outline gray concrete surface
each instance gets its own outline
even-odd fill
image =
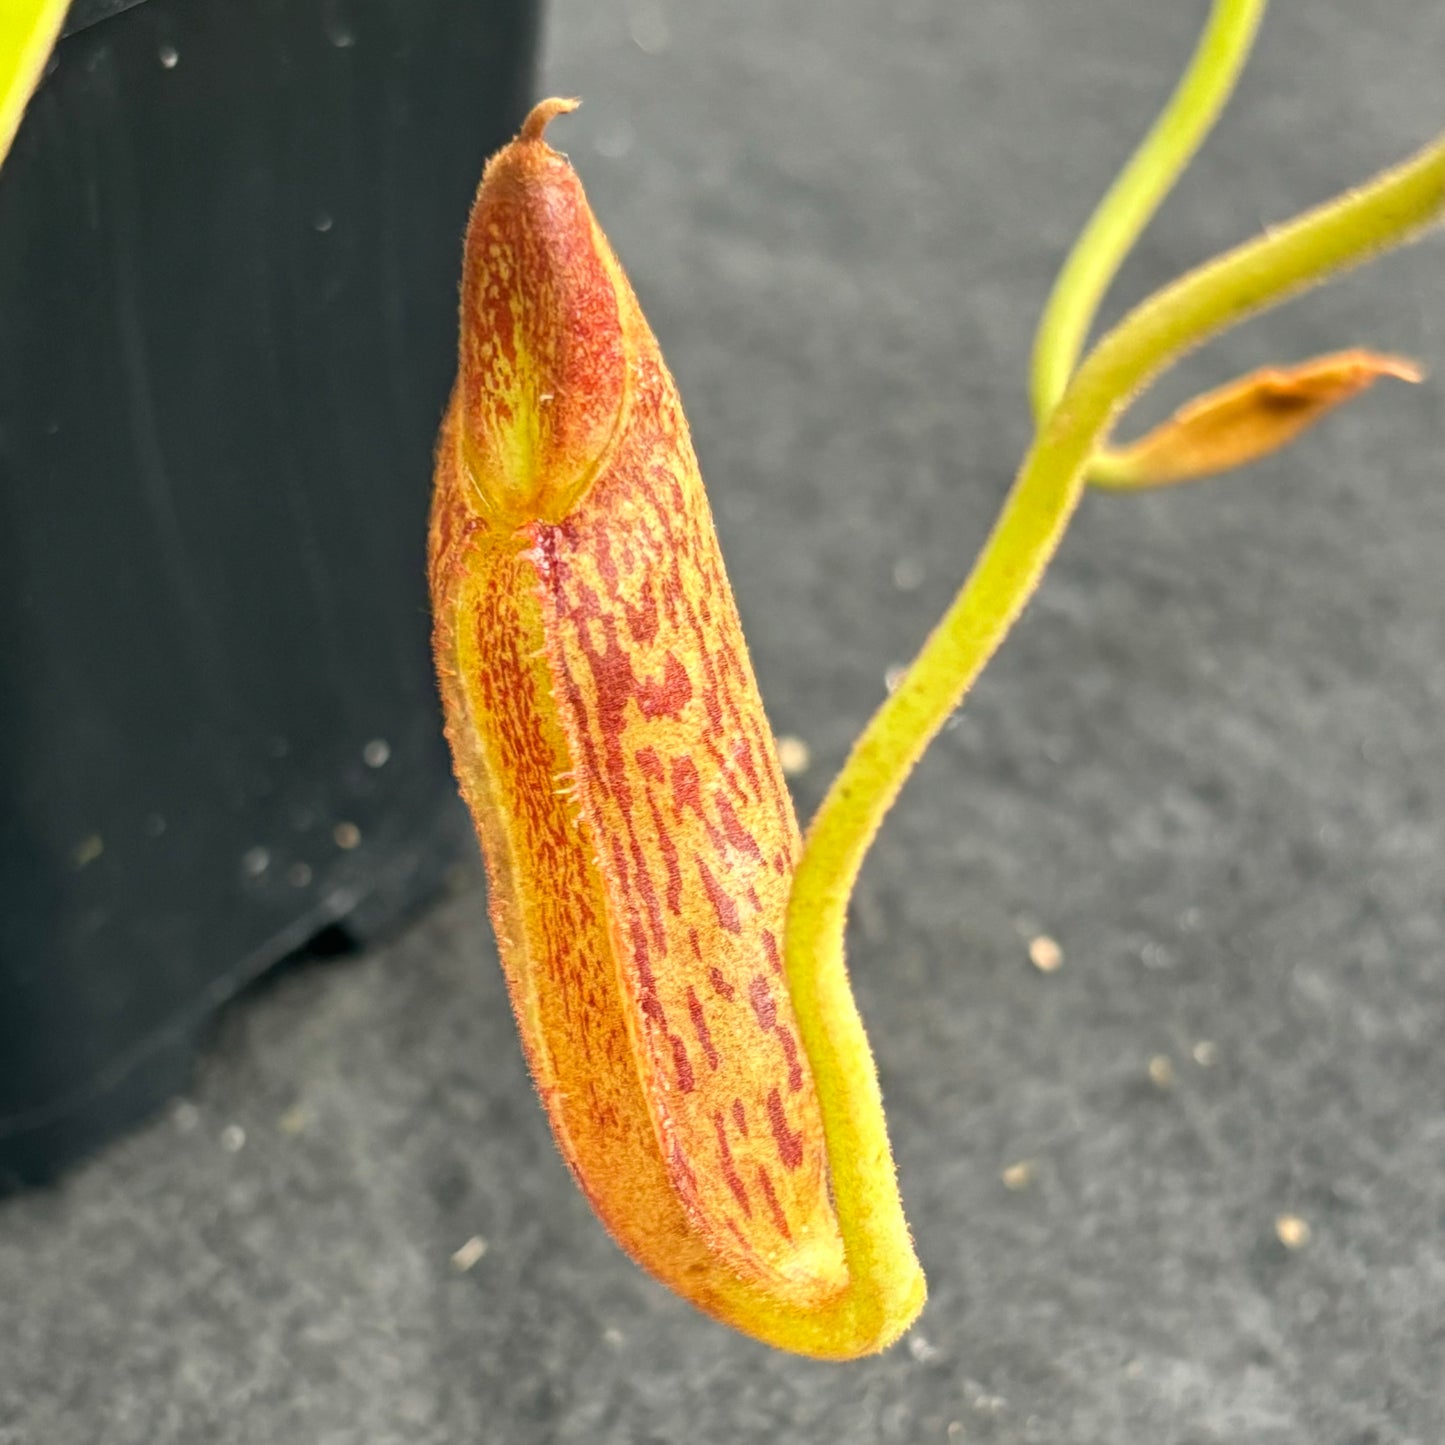
[[[885,1358],[844,1368],[793,1360],[726,1333],[653,1285],[610,1246],[563,1172],[528,1087],[485,925],[480,874],[392,946],[288,974],[230,1010],[188,1099],[51,1190],[0,1205],[0,1440],[12,1445],[416,1445],[779,1441],[1079,1445],[1434,1445],[1445,1436],[1445,939],[1445,586],[1445,381],[1382,390],[1293,451],[1238,477],[1157,496],[1089,501],[1027,619],[911,786],[862,879],[851,945],[932,1299],[918,1330]],[[733,0],[728,4],[557,0],[544,83],[588,100],[555,134],[578,164],[679,375],[775,727],[812,746],[798,801],[810,810],[853,734],[964,574],[1029,434],[1023,384],[1032,326],[1061,251],[1171,83],[1207,7],[1132,0]],[[1415,0],[1372,12],[1343,0],[1278,0],[1234,109],[1125,272],[1112,309],[1206,254],[1368,174],[1440,128],[1445,9]],[[1445,248],[1438,240],[1221,342],[1168,382],[1146,413],[1251,365],[1363,342],[1418,355],[1445,377]],[[1057,938],[1065,963],[1048,977],[1028,963],[1035,934]],[[1308,1225],[1300,1248],[1280,1242],[1279,1215]],[[451,1256],[475,1235],[487,1250],[464,1272]]]

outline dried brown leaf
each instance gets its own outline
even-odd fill
[[[1424,373],[1408,358],[1355,349],[1317,357],[1294,366],[1264,368],[1199,397],[1179,409],[1173,417],[1128,446],[1110,449],[1099,460],[1096,483],[1107,487],[1134,488],[1195,479],[1234,468],[1282,448],[1337,407],[1366,390],[1384,376],[1418,383]]]

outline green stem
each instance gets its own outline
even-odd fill
[[[1215,334],[1368,257],[1405,241],[1445,217],[1445,135],[1403,165],[1192,272],[1135,309],[1089,355],[1036,439],[970,577],[902,680],[864,730],[809,829],[789,903],[785,961],[803,1043],[817,1081],[840,1227],[849,1263],[853,1310],[904,1311],[910,1288],[921,1300],[921,1285],[896,1184],[875,1069],[847,976],[843,944],[848,902],[867,849],[916,762],[1017,618],[1051,558],[1080,497],[1090,459],[1125,405],[1164,368]]]
[[[1218,0],[1185,73],[1147,136],[1099,204],[1060,271],[1040,321],[1032,359],[1031,393],[1036,425],[1042,426],[1064,392],[1099,306],[1124,259],[1212,127],[1232,91],[1249,52],[1268,0]]]

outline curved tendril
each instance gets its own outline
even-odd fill
[[[855,1307],[906,1287],[902,1272],[887,1261],[913,1255],[894,1174],[873,1061],[847,978],[843,942],[848,900],[870,843],[917,760],[964,695],[1022,610],[1051,558],[1082,493],[1091,459],[1122,409],[1161,371],[1209,338],[1334,274],[1405,242],[1445,218],[1445,140],[1445,134],[1404,164],[1189,273],[1136,308],[1087,356],[1026,457],[999,518],[964,586],[897,687],[870,720],[808,830],[790,900],[784,956],[802,1040],[816,1079]]]
[[[1249,53],[1268,0],[1217,0],[1186,71],[1150,131],[1095,210],[1060,271],[1039,323],[1031,364],[1031,395],[1036,426],[1041,427],[1064,393],[1101,302],[1126,256],[1213,126],[1228,99]]]

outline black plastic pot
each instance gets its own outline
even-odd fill
[[[78,6],[0,177],[0,1186],[42,1179],[183,1084],[205,1023],[225,998],[318,934],[364,938],[428,895],[471,842],[449,774],[428,662],[423,540],[432,442],[452,370],[461,232],[483,160],[516,126],[530,94],[538,16],[529,0],[152,0]]]

